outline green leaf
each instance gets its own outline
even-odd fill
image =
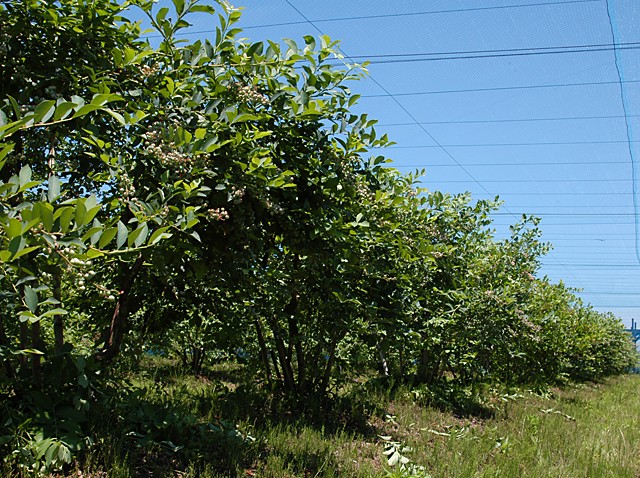
[[[60,215],[60,225],[62,232],[66,233],[69,229],[74,212],[74,208],[70,207],[64,207]]]
[[[99,248],[102,249],[106,246],[111,242],[118,232],[118,227],[112,227],[105,230],[100,238],[98,245]]]
[[[148,227],[146,223],[143,223],[129,235],[128,240],[128,246],[130,247],[134,244],[137,248],[145,241],[148,233]]]
[[[75,217],[76,227],[80,227],[86,224],[89,221],[85,221],[85,217],[87,213],[87,210],[85,204],[85,199],[80,198],[76,202],[75,213]]]
[[[8,249],[11,253],[13,258],[23,249],[26,244],[26,240],[22,235],[14,237],[9,244]]]
[[[93,220],[97,213],[100,211],[101,207],[100,205],[91,208],[87,210],[84,220],[86,224]]]
[[[78,106],[78,104],[73,102],[63,102],[58,104],[55,110],[53,117],[53,121],[58,121],[66,118],[74,108]]]
[[[109,108],[104,108],[104,112],[105,111],[115,119],[117,120],[120,125],[125,126],[127,125],[127,122],[123,116],[119,113]]]
[[[60,194],[60,180],[57,175],[51,174],[48,179],[48,188],[47,195],[48,201],[52,203],[57,199]]]
[[[242,113],[235,117],[231,122],[231,124],[256,120],[260,119],[259,118],[258,116],[248,113]]]
[[[43,123],[49,120],[53,115],[55,111],[55,100],[45,100],[37,105],[34,111],[34,123]]]
[[[13,352],[14,355],[44,355],[44,353],[36,349],[31,348],[29,349],[23,349]]]
[[[92,104],[88,104],[83,106],[76,110],[75,114],[72,117],[73,119],[84,116],[91,112],[101,109],[102,109],[102,105]]]
[[[123,246],[126,242],[128,237],[128,231],[125,225],[120,221],[118,221],[117,226],[117,236],[116,245],[118,249]]]
[[[37,205],[37,211],[39,218],[44,226],[45,230],[50,232],[53,230],[54,218],[54,210],[53,206],[49,203],[45,202],[38,202],[34,208],[35,209]]]
[[[20,187],[24,187],[23,186],[31,181],[32,171],[29,165],[24,165],[21,169],[19,173],[19,183]]]
[[[70,463],[71,461],[71,454],[70,450],[64,443],[60,443],[59,446],[57,456],[59,462],[64,463]]]
[[[33,251],[37,250],[40,246],[30,246],[32,247],[27,247],[20,250],[14,255],[12,259],[15,260]]]
[[[93,239],[91,241],[92,245],[96,243],[99,239],[99,237],[91,237],[97,235],[95,234],[100,234],[103,230],[103,229],[102,225],[95,225],[87,230],[82,236],[82,240],[86,242],[89,238]]]
[[[24,287],[24,295],[25,303],[31,312],[35,314],[37,310],[38,304],[38,295],[36,291],[26,284]]]
[[[49,310],[39,316],[42,318],[61,315],[67,315],[69,312],[67,310],[60,308],[56,308]]]
[[[0,144],[1,149],[0,152],[0,167],[1,167],[7,155],[14,149],[15,145],[14,143],[10,143],[6,144]]]
[[[87,388],[89,384],[89,381],[87,375],[84,373],[83,373],[78,376],[78,385],[79,385],[84,388]]]
[[[160,241],[163,237],[166,237],[165,231],[169,229],[168,225],[167,227],[163,227],[159,228],[152,233],[149,239],[148,244],[151,245],[155,244],[155,243]]]
[[[8,223],[5,227],[5,232],[10,240],[11,239],[22,234],[22,225],[21,221],[15,218],[11,218]]]

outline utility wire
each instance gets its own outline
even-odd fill
[[[494,10],[513,9],[529,7],[550,6],[573,4],[595,3],[601,0],[565,0],[567,1],[545,2],[524,4],[463,8],[459,9],[437,10],[402,13],[370,15],[336,17],[324,19],[316,19],[310,20],[303,16],[306,21],[296,21],[247,26],[243,29],[249,29],[296,25],[311,23],[322,23],[346,21],[353,21],[375,19],[388,18],[411,17],[427,15],[457,13]],[[204,30],[200,32],[209,32],[213,30]]]
[[[435,143],[435,147],[441,150],[465,172],[477,186],[481,188],[486,194],[491,194],[480,182],[476,180],[472,174],[447,150],[445,146],[440,144],[430,132],[422,125],[418,121],[399,100],[392,95],[386,88],[371,75],[368,77],[384,92],[389,96],[422,131]],[[322,35],[326,34],[312,21],[289,0],[285,0],[288,5],[293,9],[311,26]],[[343,52],[344,56],[350,60],[353,61],[351,57]]]
[[[596,49],[593,51],[601,51],[597,49],[604,48],[608,50],[631,48],[640,48],[640,42],[626,42],[616,43],[608,43],[559,45],[536,47],[506,48],[496,49],[474,50],[460,50],[454,51],[432,52],[400,53],[350,55],[349,59],[360,59],[364,60],[375,59],[425,59],[424,57],[437,57],[446,56],[465,57],[474,55],[495,54],[529,53],[531,54],[551,52],[552,53],[558,53],[563,51],[584,50]]]
[[[605,182],[628,182],[632,180],[628,178],[621,178],[603,179],[599,178],[585,179],[549,179],[543,178],[541,179],[511,179],[489,180],[483,180],[482,183],[573,183],[594,182],[598,183]],[[467,183],[472,181],[460,179],[461,180],[441,180],[432,178],[424,180],[427,182],[444,183]]]
[[[516,193],[506,193],[504,192],[500,193],[500,196],[565,196],[578,196],[582,195],[595,196],[630,196],[634,193],[626,192],[590,192],[575,192],[567,193],[545,192]],[[493,194],[487,194],[491,197],[495,197]],[[480,193],[479,193],[478,196],[485,195]]]
[[[573,214],[569,213],[545,213],[543,217],[597,217],[601,216],[608,217],[634,217],[636,214],[618,213],[577,213]],[[493,216],[506,216],[510,214],[497,212],[490,215]],[[527,215],[538,215],[537,213],[533,212],[528,212]]]
[[[621,71],[619,55],[618,53],[619,49],[615,47],[616,43],[616,38],[614,24],[611,14],[609,0],[605,0],[607,17],[614,46],[614,50],[615,66],[619,83],[619,90],[623,111],[625,118],[626,133],[629,155],[631,163],[633,192],[633,202],[636,215],[635,222],[635,227],[636,259],[640,265],[640,248],[639,225],[638,194],[636,180],[636,163],[634,157],[630,129],[631,130],[625,97],[625,92],[623,84],[623,76]]]
[[[624,140],[605,140],[601,141],[582,141],[550,142],[532,142],[510,143],[486,143],[464,144],[454,144],[418,145],[413,146],[411,145],[404,146],[400,145],[389,146],[382,148],[371,148],[374,149],[420,149],[429,148],[452,147],[491,147],[514,146],[536,146],[559,145],[575,145],[598,144],[621,144],[638,143],[640,141]]]
[[[618,119],[627,118],[623,115],[603,115],[601,116],[578,116],[534,118],[513,118],[472,120],[450,120],[434,121],[420,122],[421,124],[426,125],[455,124],[474,124],[497,123],[539,122],[552,121],[569,121],[588,120],[611,119]],[[375,126],[382,127],[414,126],[416,124],[407,122],[405,123],[379,123]],[[628,115],[629,118],[638,118],[640,115]],[[626,160],[625,164],[629,162]]]
[[[578,4],[595,3],[602,0],[567,0],[555,2],[546,2],[523,4],[465,8],[459,9],[437,10],[402,13],[372,15],[333,17],[335,18],[307,20],[306,16],[304,21],[281,22],[275,23],[243,26],[242,30],[309,24],[317,28],[312,24],[345,21],[354,21],[374,19],[388,18],[411,17],[429,15],[495,10],[524,8],[529,7],[549,6],[573,4]],[[217,29],[204,29],[200,30],[183,32],[178,32],[176,36],[188,36],[206,33],[214,33]],[[162,38],[162,35],[152,35],[147,38]]]
[[[465,163],[465,166],[470,167],[489,167],[496,166],[500,167],[511,166],[539,166],[590,165],[603,165],[628,164],[628,161],[578,161],[572,162],[568,161],[558,162],[499,162],[477,163]],[[434,164],[424,163],[420,163],[420,164],[398,165],[389,164],[396,169],[409,168],[423,168],[446,167],[459,167],[454,164],[432,163]]]
[[[391,96],[420,96],[444,94],[469,93],[496,91],[527,90],[532,89],[562,88],[588,86],[619,85],[620,81],[614,81],[587,82],[579,83],[562,83],[554,84],[532,85],[520,85],[500,87],[480,88],[475,88],[451,90],[439,90],[416,92],[395,93]],[[367,94],[359,96],[362,98],[373,98],[386,97],[389,95],[381,94]],[[640,83],[640,80],[627,80],[623,83]],[[623,118],[626,116],[620,116]]]
[[[608,46],[596,47],[587,46],[570,49],[564,49],[564,47],[558,47],[554,50],[543,48],[528,48],[524,51],[492,50],[492,53],[476,54],[464,54],[452,53],[448,56],[438,56],[446,53],[435,53],[423,54],[433,56],[427,56],[417,57],[416,54],[396,54],[393,58],[385,59],[375,55],[359,55],[348,58],[352,61],[362,59],[366,60],[369,65],[426,62],[478,59],[514,57],[524,57],[544,55],[568,54],[629,50],[636,50],[640,49],[640,44],[618,46],[614,44]],[[339,59],[330,59],[330,61],[339,61]]]

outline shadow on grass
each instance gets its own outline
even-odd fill
[[[380,397],[384,402],[388,403],[404,396],[425,407],[431,407],[454,415],[458,417],[489,419],[495,416],[495,409],[487,406],[482,399],[482,395],[468,386],[448,379],[437,380],[430,383],[422,383],[416,380],[414,375],[400,378],[380,377],[369,380],[364,386],[366,395]]]
[[[329,454],[323,449],[325,440],[342,435],[365,441],[375,441],[382,432],[375,417],[384,418],[395,400],[409,400],[461,416],[487,418],[494,416],[495,411],[483,405],[469,389],[448,381],[427,384],[416,384],[414,378],[397,379],[386,377],[374,377],[342,384],[338,393],[323,396],[287,394],[251,379],[251,371],[241,365],[233,364],[208,368],[196,378],[175,364],[156,363],[144,370],[144,386],[117,393],[118,398],[104,412],[106,417],[117,417],[114,426],[101,426],[97,434],[107,438],[116,435],[123,437],[117,446],[119,455],[134,476],[175,476],[175,471],[201,476],[198,470],[204,467],[218,474],[209,476],[236,476],[237,470],[247,470],[267,459],[281,459],[285,464],[297,459],[301,471],[307,468],[317,471],[328,464]],[[270,430],[293,430],[280,435],[292,442],[279,450],[272,449],[274,442],[262,438],[269,436]],[[300,433],[309,433],[308,448],[297,442]],[[235,427],[238,423],[241,429],[255,430],[256,439]]]

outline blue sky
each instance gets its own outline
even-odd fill
[[[426,169],[423,186],[451,193],[470,191],[475,199],[499,196],[506,204],[495,217],[496,228],[503,231],[524,212],[542,217],[543,239],[553,243],[555,250],[545,258],[541,274],[584,290],[579,295],[600,310],[611,310],[629,324],[632,316],[640,319],[640,258],[637,227],[640,179],[640,2],[633,0],[403,0],[392,2],[377,0],[239,0],[233,5],[244,8],[240,26],[245,28],[242,36],[254,41],[324,34],[341,41],[341,48],[346,57],[370,58],[369,78],[351,85],[352,90],[364,96],[355,109],[379,120],[378,131],[387,133],[398,144],[384,152],[400,170]],[[191,39],[207,37],[207,30],[214,29],[213,19],[194,17]]]

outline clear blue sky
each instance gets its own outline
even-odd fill
[[[377,0],[240,0],[233,5],[245,8],[240,26],[245,28],[243,36],[253,40],[293,38],[323,33],[341,41],[341,49],[347,57],[371,58],[370,78],[351,85],[353,91],[364,95],[356,109],[380,120],[379,131],[388,133],[398,144],[385,152],[400,170],[427,169],[423,184],[430,189],[454,193],[469,190],[476,199],[499,195],[506,203],[494,220],[500,230],[524,213],[542,217],[543,239],[553,243],[554,251],[545,258],[541,274],[585,290],[579,295],[600,310],[611,310],[629,324],[632,316],[640,319],[640,245],[637,231],[640,178],[640,0],[400,0],[392,2]],[[216,25],[194,16],[191,38],[205,37]]]

